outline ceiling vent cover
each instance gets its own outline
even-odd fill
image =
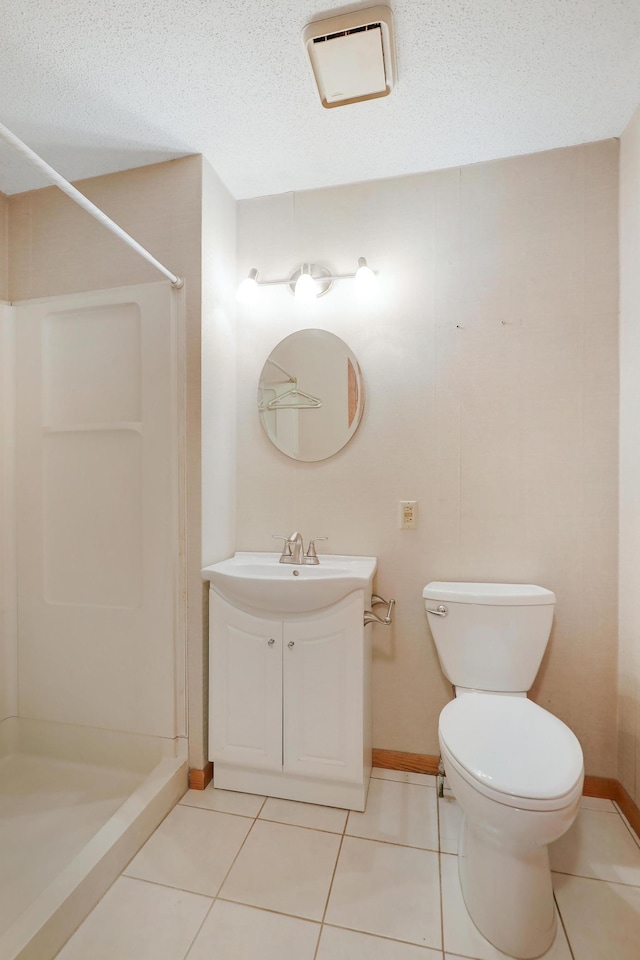
[[[389,95],[394,84],[396,71],[392,13],[388,6],[380,5],[308,24],[303,31],[303,39],[323,107],[330,108]]]

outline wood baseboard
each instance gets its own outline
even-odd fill
[[[640,810],[621,783],[615,780],[617,787],[617,794],[615,799],[620,809],[625,816],[637,836],[640,837]]]
[[[583,795],[587,797],[617,800],[618,789],[620,785],[618,781],[614,779],[585,775],[583,790]]]
[[[589,797],[613,800],[617,803],[636,834],[640,837],[640,810],[621,783],[615,779],[587,775],[584,780],[583,795]],[[372,765],[379,768],[433,775],[438,775],[439,756],[379,749],[372,750]],[[213,777],[213,763],[209,762],[204,769],[189,769],[189,788],[196,790],[204,790]]]
[[[372,766],[381,768],[432,775],[438,775],[439,757],[435,756],[388,750],[376,749],[372,750]]]
[[[191,768],[189,772],[189,788],[195,790],[204,790],[211,781],[213,777],[213,762],[208,762],[204,769],[197,769]]]

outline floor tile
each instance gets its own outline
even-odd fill
[[[258,815],[265,800],[265,796],[260,796],[215,788],[210,783],[205,790],[189,790],[181,800],[180,804],[226,813],[239,815],[253,818]]]
[[[155,960],[182,960],[199,929],[212,903],[209,898],[128,878],[122,876],[114,884],[57,956],[57,960],[138,960],[144,957],[151,957]]]
[[[209,914],[188,955],[188,960],[313,960],[320,930],[320,924],[281,915],[235,903],[217,900]]]
[[[612,800],[606,799],[582,796],[580,800],[580,808],[582,809],[599,810],[604,812],[617,813],[616,808]]]
[[[325,925],[323,928],[316,960],[441,960],[442,956],[441,952],[412,944],[390,940],[367,934]]]
[[[445,853],[458,854],[458,837],[463,814],[461,808],[452,794],[448,792],[443,797],[438,799],[440,850]]]
[[[550,846],[550,859],[552,870],[573,875],[640,886],[640,848],[635,842],[620,817],[610,815],[606,812],[581,809],[574,824],[566,834]]]
[[[349,811],[331,807],[274,798],[268,798],[260,814],[260,819],[269,820],[304,827],[338,833],[343,833]]]
[[[640,953],[640,888],[559,874],[553,874],[554,888],[558,904],[576,960],[637,960]]]
[[[441,948],[441,933],[438,856],[435,852],[345,836],[338,862],[326,916],[327,923],[436,948]]]
[[[475,926],[466,909],[460,885],[458,873],[458,858],[450,855],[442,855],[441,860],[443,920],[444,929],[443,933],[446,956],[452,958],[459,955],[476,960],[504,960],[506,956],[485,939]],[[558,929],[554,943],[544,956],[544,960],[571,960],[571,953],[561,924],[558,919]]]
[[[257,820],[220,893],[222,898],[240,902],[312,920],[322,919],[341,840],[339,835],[287,825]]]
[[[416,785],[377,779],[371,779],[366,809],[363,813],[352,811],[349,815],[346,830],[347,835],[434,850],[438,850],[437,792]]]
[[[158,828],[125,871],[125,875],[212,896],[216,895],[234,859],[254,822],[246,818],[179,805],[174,809]]]
[[[372,779],[381,779],[427,786],[435,788],[436,784],[436,780],[435,776],[405,771],[393,770],[382,768],[373,767],[371,774]]]
[[[60,953],[57,960],[137,960],[148,956],[160,960],[315,960],[333,960],[478,960],[506,960],[478,931],[468,916],[461,893],[455,856],[461,811],[448,786],[442,799],[436,799],[435,778],[395,771],[374,770],[366,813],[350,813],[344,841],[340,835],[347,815],[345,810],[214,789],[188,792]],[[640,847],[614,803],[598,798],[582,798],[576,825],[551,848],[556,896],[575,960],[638,960],[640,937]],[[571,952],[561,923],[556,940],[544,960],[570,960]],[[440,833],[445,954],[442,946],[438,855],[423,845],[434,843]],[[326,923],[317,941],[327,899]],[[212,905],[221,884],[220,898]]]

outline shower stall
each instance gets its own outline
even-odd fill
[[[181,316],[182,291],[167,281],[0,305],[0,960],[47,960],[53,956],[184,791],[187,783],[185,693],[184,510]]]

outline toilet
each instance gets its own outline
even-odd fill
[[[549,638],[556,596],[549,590],[533,585],[481,583],[431,582],[422,590],[428,619],[444,674],[454,686],[456,697],[443,708],[439,720],[439,743],[448,783],[463,812],[459,838],[458,861],[462,891],[469,914],[484,937],[505,954],[524,960],[539,957],[549,949],[555,937],[556,922],[547,845],[562,836],[576,819],[584,777],[582,749],[575,735],[562,721],[527,698],[541,662]]]

